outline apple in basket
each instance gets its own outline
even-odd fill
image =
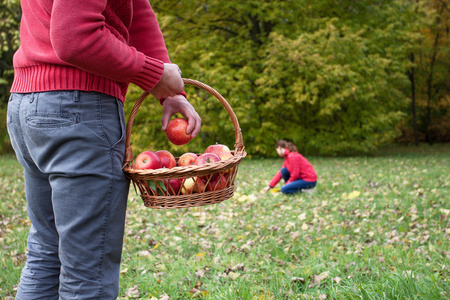
[[[206,190],[209,191],[215,191],[223,189],[226,187],[227,179],[223,176],[218,176],[220,177],[212,178],[211,180],[207,185]]]
[[[170,195],[177,195],[180,189],[182,184],[181,181],[183,179],[171,179],[167,180],[164,180],[164,184],[167,190]]]
[[[221,160],[221,159],[217,154],[213,153],[204,153],[200,155],[194,162],[194,165],[203,165],[209,163],[217,162]]]
[[[187,195],[191,194],[195,192],[200,193],[204,192],[206,183],[202,179],[195,177],[191,177],[193,178],[188,178],[183,180],[181,188],[181,194],[186,195]]]
[[[204,153],[214,153],[218,155],[221,159],[221,160],[225,160],[230,158],[233,156],[228,146],[221,144],[215,144],[207,147]]]
[[[178,162],[178,166],[186,166],[194,164],[195,161],[198,157],[198,155],[194,153],[190,152],[187,152],[180,156]]]
[[[185,145],[191,140],[192,136],[186,133],[186,129],[188,125],[188,123],[185,119],[181,118],[175,118],[170,121],[166,129],[166,135],[170,142],[176,145]]]
[[[202,166],[203,165],[220,161],[221,159],[217,154],[213,153],[202,153],[204,154],[200,154],[196,160],[195,159],[194,165]],[[210,177],[214,178],[218,176],[219,174],[217,173],[215,173],[211,175],[207,175],[200,177],[205,180],[207,180],[209,176]]]
[[[166,150],[159,150],[155,152],[157,154],[161,161],[162,168],[168,168],[168,169],[172,168],[176,166],[176,160],[172,153]]]
[[[145,170],[146,169],[157,169],[161,168],[162,164],[161,165],[161,160],[155,152],[149,151],[144,151],[137,156],[135,160],[135,165],[133,166],[137,169]]]

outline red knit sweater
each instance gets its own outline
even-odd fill
[[[129,83],[134,83],[146,91],[151,90],[161,78],[165,64],[170,62],[165,43],[154,13],[148,0],[39,0],[21,0],[22,16],[20,32],[21,45],[14,56],[14,66],[15,76],[11,91],[19,93],[60,90],[77,90],[101,92],[118,98],[124,101]]]
[[[285,149],[285,153],[284,155],[285,159],[283,164],[281,168],[286,167],[290,173],[290,177],[286,184],[287,184],[299,179],[310,182],[314,182],[317,181],[317,175],[314,169],[307,159],[300,154],[296,152],[291,152],[287,149]],[[272,188],[278,184],[282,177],[281,172],[282,171],[278,171],[271,181],[269,185]]]

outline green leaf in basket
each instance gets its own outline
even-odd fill
[[[154,191],[156,191],[158,195],[163,196],[167,194],[167,190],[165,186],[162,181],[156,181],[156,184],[154,180],[149,180],[148,183],[149,187]]]

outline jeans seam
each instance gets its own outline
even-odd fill
[[[103,124],[102,115],[102,108],[100,96],[98,93],[96,93],[97,109],[98,116],[97,117],[98,124],[100,128],[101,137],[103,140],[109,147],[110,149],[110,145],[108,140],[106,136]]]
[[[118,140],[112,143],[108,140],[106,133],[107,128],[105,128],[102,115],[102,109],[103,107],[100,96],[97,97],[98,101],[97,106],[98,104],[99,120],[99,124],[101,128],[102,139],[104,139],[104,140],[110,149],[111,152],[114,152],[114,148],[123,140],[125,134],[125,130],[123,127],[123,117],[120,109],[118,106],[117,112],[116,112],[119,118],[119,123],[121,134]],[[121,101],[116,98],[113,99],[115,100],[117,105],[122,105],[117,101]]]
[[[114,162],[113,156],[112,149],[109,149],[108,154],[110,158],[110,173],[109,188],[109,192],[106,200],[107,204],[105,216],[104,223],[102,230],[102,245],[101,249],[100,270],[100,282],[99,297],[101,297],[104,291],[104,286],[102,281],[104,277],[104,259],[106,243],[106,235],[108,224],[110,221],[111,211],[112,187],[113,189],[114,174],[113,170]]]

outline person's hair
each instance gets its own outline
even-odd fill
[[[288,142],[287,145],[287,149],[291,152],[298,152],[298,150],[296,146],[292,142]]]
[[[298,152],[298,150],[294,143],[293,143],[289,141],[289,142],[285,140],[278,140],[276,143],[276,148],[280,147],[282,148],[286,148],[291,152]]]
[[[278,140],[276,143],[276,148],[280,147],[283,148],[287,148],[287,143],[289,143],[285,140]]]

